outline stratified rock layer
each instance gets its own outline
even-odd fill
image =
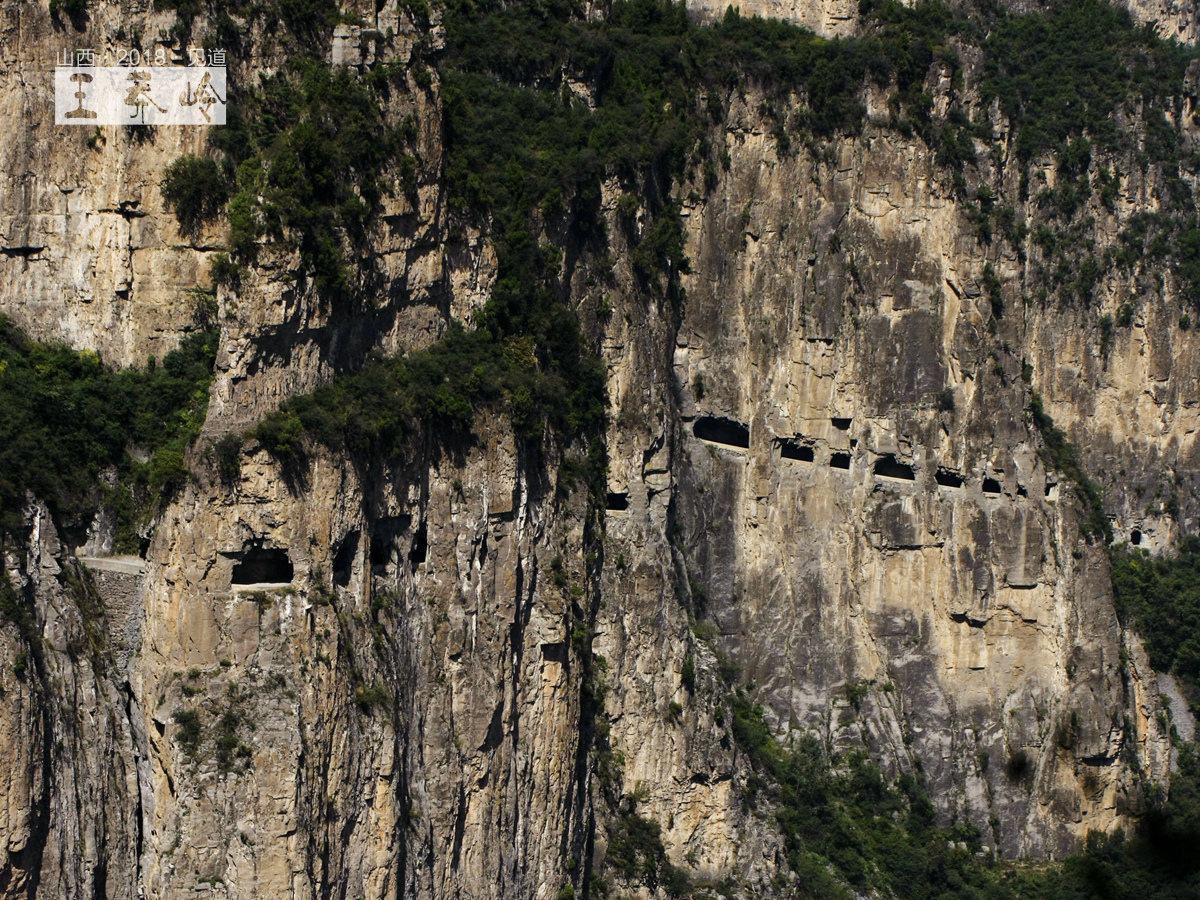
[[[780,153],[753,95],[728,98],[729,171],[686,203],[687,301],[679,308],[637,292],[622,253],[611,273],[576,271],[573,295],[610,368],[609,493],[624,496],[603,514],[589,508],[583,489],[557,491],[557,458],[528,456],[502,419],[480,418],[474,445],[427,443],[394,464],[316,453],[296,472],[251,444],[232,484],[203,473],[162,513],[144,561],[76,562],[37,501],[30,504],[31,541],[4,558],[13,584],[36,604],[38,641],[5,622],[0,638],[0,896],[473,897],[553,897],[604,858],[605,830],[592,737],[601,718],[622,761],[618,791],[645,793],[641,811],[661,824],[671,858],[696,874],[768,894],[784,863],[769,815],[749,813],[742,801],[746,769],[716,712],[723,693],[718,652],[738,664],[779,736],[811,728],[839,747],[865,747],[888,772],[922,770],[940,815],[966,817],[1006,856],[1061,855],[1087,831],[1126,824],[1143,802],[1131,759],[1153,780],[1167,779],[1168,746],[1156,720],[1158,687],[1135,638],[1118,627],[1103,551],[1081,538],[1073,490],[1040,460],[1023,373],[1080,449],[1089,472],[1115,474],[1107,497],[1117,533],[1162,550],[1197,511],[1186,491],[1174,519],[1136,491],[1195,468],[1197,342],[1166,294],[1102,351],[1093,314],[1021,302],[1025,258],[991,251],[1009,311],[995,324],[981,286],[986,253],[923,145],[873,125],[822,155]],[[224,228],[182,237],[158,187],[170,160],[203,147],[203,132],[159,129],[151,140],[51,126],[49,70],[62,39],[43,10],[11,1],[0,8],[0,109],[21,126],[0,134],[0,295],[5,313],[36,337],[94,349],[118,366],[165,353],[194,325],[189,289],[203,280]],[[419,187],[388,200],[368,263],[379,302],[332,312],[294,279],[295,259],[267,257],[221,305],[222,340],[205,439],[246,425],[376,350],[423,347],[486,299],[496,263],[485,235],[471,234],[446,250],[437,84],[392,99],[420,123]],[[168,29],[172,17],[113,6],[98,10],[77,43],[113,44],[118,24]],[[747,10],[794,18],[826,34],[853,29],[853,11],[835,5]],[[1103,233],[1114,241],[1120,216],[1153,206],[1154,184],[1130,175]],[[396,57],[412,53],[416,30],[395,7],[358,12],[396,35]],[[235,583],[235,567],[257,554],[291,568],[266,583]],[[339,28],[331,61],[366,66],[360,32]],[[1117,278],[1101,288],[1100,307],[1113,312],[1130,294]],[[597,316],[596,277],[610,279],[612,315]],[[587,708],[600,680],[608,689],[603,712]],[[242,77],[279,62],[254,57]],[[692,629],[705,619],[716,624],[703,642]],[[613,184],[605,192],[618,241]]]

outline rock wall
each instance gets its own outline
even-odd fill
[[[1158,687],[1136,640],[1117,625],[1103,552],[1079,537],[1079,504],[1039,456],[1040,439],[1025,414],[1031,385],[1109,486],[1116,531],[1161,549],[1197,516],[1196,497],[1182,488],[1175,518],[1145,504],[1145,490],[1194,469],[1196,343],[1168,298],[1145,305],[1104,354],[1084,312],[1019,303],[1029,260],[981,244],[923,145],[874,126],[819,155],[779,152],[754,96],[728,98],[730,166],[710,192],[686,201],[687,299],[680,307],[637,290],[624,252],[611,272],[575,271],[572,296],[610,366],[609,510],[592,509],[583,490],[556,491],[558,458],[527,456],[501,419],[478,422],[476,446],[430,443],[372,465],[318,452],[301,471],[284,470],[252,444],[233,484],[200,472],[158,521],[143,564],[79,563],[34,503],[29,543],[5,557],[11,581],[34,606],[41,653],[15,623],[0,629],[0,822],[0,896],[555,897],[565,882],[579,886],[607,851],[602,791],[640,795],[677,865],[764,895],[786,869],[769,815],[743,806],[748,771],[720,718],[724,655],[739,664],[779,736],[812,728],[837,747],[864,747],[890,772],[922,770],[941,816],[966,816],[1005,856],[1061,855],[1089,829],[1124,825],[1142,804],[1133,758],[1150,779],[1167,779],[1168,744],[1157,723]],[[0,134],[4,206],[0,211],[0,304],[33,335],[94,349],[119,366],[164,353],[195,323],[187,290],[202,282],[224,226],[182,237],[158,187],[170,160],[203,147],[203,133],[159,128],[149,139],[50,126],[48,72],[61,41],[113,42],[119,22],[168,29],[171,16],[128,6],[98,7],[79,36],[56,29],[44,9],[10,1],[2,6],[0,107],[26,126]],[[393,99],[420,122],[419,190],[388,201],[360,287],[373,302],[331,311],[294,279],[294,258],[265,258],[236,294],[220,295],[222,343],[205,438],[242,426],[377,349],[389,352],[430,343],[451,315],[464,320],[485,299],[496,265],[485,235],[468,234],[464,250],[446,251],[437,84]],[[290,580],[235,584],[234,566],[262,550],[286,554]],[[995,265],[1010,305],[994,334],[980,283],[985,263]],[[604,785],[592,739],[601,719],[622,762],[615,787]],[[417,37],[396,7],[358,12],[394,29],[401,60]],[[1152,204],[1154,185],[1130,176],[1116,218]],[[369,66],[351,27],[334,38],[332,61]],[[851,12],[796,6],[791,14],[833,33]],[[1099,301],[1110,312],[1126,300],[1130,287],[1113,278]],[[279,61],[256,54],[234,72],[246,79]],[[617,251],[616,185],[605,186]],[[614,312],[597,314],[600,290]]]
[[[829,162],[779,154],[752,107],[734,107],[729,127],[733,165],[721,188],[687,216],[694,275],[685,278],[689,304],[675,339],[674,368],[681,397],[677,434],[678,513],[693,575],[703,584],[723,642],[767,696],[779,731],[816,727],[838,743],[861,744],[903,769],[920,763],[942,811],[964,813],[1006,854],[1062,854],[1087,828],[1110,827],[1140,804],[1133,777],[1118,761],[1129,741],[1161,772],[1168,748],[1154,721],[1158,693],[1145,659],[1117,627],[1103,551],[1081,540],[1071,496],[1039,459],[1037,433],[1023,412],[1028,397],[1018,360],[1033,360],[1032,384],[1059,399],[1054,382],[1074,347],[1089,360],[1097,354],[1080,322],[1047,309],[989,334],[990,307],[973,281],[984,268],[983,250],[921,150],[870,130]],[[1114,445],[1133,448],[1143,432],[1114,411],[1075,423],[1085,447],[1107,430]],[[748,427],[748,448],[702,440],[705,418],[727,417]],[[1110,389],[1128,394],[1143,380],[1135,375]],[[866,683],[866,698],[851,700],[853,686]]]
[[[858,32],[858,3],[853,0],[739,0],[733,3],[722,3],[715,0],[691,0],[686,7],[702,20],[719,19],[730,6],[745,16],[759,16],[765,18],[776,18],[794,22],[824,37],[849,36]]]

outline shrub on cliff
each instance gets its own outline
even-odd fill
[[[0,314],[0,535],[21,529],[27,493],[46,502],[61,527],[85,529],[98,506],[111,502],[119,515],[119,550],[136,550],[138,520],[152,509],[160,496],[187,476],[182,454],[203,425],[215,352],[214,333],[191,334],[158,365],[153,362],[145,369],[114,370],[104,365],[96,353],[32,341]],[[107,471],[116,475],[116,484],[108,487],[100,476]]]
[[[166,169],[162,189],[163,197],[173,209],[183,231],[194,231],[202,222],[215,216],[222,210],[227,198],[226,182],[216,162],[211,158],[186,155],[175,159]]]
[[[1200,695],[1195,691],[1200,678],[1200,537],[1185,537],[1176,555],[1159,558],[1150,557],[1145,551],[1127,547],[1117,548],[1112,555],[1112,579],[1118,611],[1125,624],[1135,627],[1144,640],[1153,667],[1158,671],[1176,673],[1190,691],[1192,706],[1200,708]]]

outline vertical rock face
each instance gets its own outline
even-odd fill
[[[858,3],[853,0],[744,0],[730,4],[724,4],[710,0],[693,0],[687,4],[688,9],[702,18],[720,18],[731,6],[743,16],[759,16],[765,18],[775,18],[794,22],[818,34],[826,37],[849,36],[858,32]]]
[[[1105,554],[1080,540],[1075,514],[1038,457],[1036,432],[1022,415],[1024,386],[985,357],[988,318],[973,280],[983,268],[973,234],[964,233],[953,205],[938,197],[935,174],[921,156],[881,135],[846,144],[834,164],[815,164],[807,155],[780,159],[748,110],[732,113],[734,160],[724,191],[687,217],[695,275],[685,280],[689,302],[675,341],[674,367],[682,398],[676,471],[679,515],[693,576],[707,587],[710,613],[750,679],[763,687],[779,731],[814,728],[905,769],[920,760],[941,809],[966,814],[1007,854],[1061,854],[1083,830],[1137,811],[1137,793],[1118,756],[1133,741],[1161,768],[1167,747],[1152,721],[1157,693],[1142,657],[1124,644],[1110,599]],[[748,426],[748,447],[705,438],[704,418],[720,416]],[[1068,333],[1078,326],[1060,319],[1045,329],[1016,326],[1013,341]]]
[[[479,419],[474,443],[428,442],[389,462],[317,453],[297,472],[250,445],[231,484],[202,473],[163,512],[143,562],[79,564],[35,501],[28,544],[4,558],[11,581],[37,615],[0,628],[0,896],[553,897],[605,855],[596,807],[605,777],[641,796],[675,863],[767,893],[784,864],[769,818],[748,814],[742,801],[746,771],[713,704],[722,652],[755,684],[776,734],[813,729],[837,747],[863,747],[891,773],[922,770],[941,815],[967,817],[1007,856],[1061,855],[1089,829],[1113,829],[1141,810],[1130,758],[1155,780],[1167,779],[1168,745],[1155,718],[1158,688],[1135,638],[1118,627],[1103,552],[1080,538],[1078,504],[1040,458],[1020,364],[1095,471],[1128,471],[1109,496],[1117,531],[1165,548],[1175,521],[1144,507],[1135,488],[1194,465],[1196,341],[1162,300],[1099,354],[1093,326],[1071,309],[1013,308],[991,336],[981,250],[921,143],[870,127],[822,156],[780,154],[750,95],[728,113],[731,164],[707,198],[684,206],[690,273],[682,308],[637,294],[624,259],[613,269],[615,314],[600,322],[582,273],[572,292],[609,365],[608,510],[593,509],[581,489],[560,492],[554,453],[532,458],[501,419]],[[50,63],[60,37],[41,8],[5,3],[0,108],[27,125],[2,134],[1,308],[35,336],[95,349],[115,365],[166,352],[193,323],[187,291],[201,281],[221,235],[180,236],[158,188],[166,164],[204,145],[199,132],[160,129],[147,141],[48,125]],[[418,190],[387,200],[363,290],[379,302],[330,311],[289,274],[294,259],[265,259],[234,298],[222,295],[222,344],[207,427],[212,435],[243,426],[364,356],[429,344],[451,316],[465,320],[486,296],[496,266],[485,236],[445,251],[438,91],[412,88],[393,111],[421,122]],[[854,11],[814,6],[759,9],[838,34]],[[333,64],[370,66],[361,31],[340,26],[329,53]],[[358,12],[399,35],[397,55],[412,52],[413,26],[391,5]],[[605,775],[594,751],[598,695],[621,766]],[[131,9],[95,9],[86,37],[104,42]],[[1125,207],[1146,205],[1154,187],[1127,180]],[[997,269],[1005,285],[1021,279],[1023,261],[1010,254]],[[1178,521],[1195,523],[1195,498],[1183,496]],[[704,642],[694,634],[695,619],[716,624]],[[139,11],[145,30],[170,21]],[[279,62],[254,58],[245,77]]]

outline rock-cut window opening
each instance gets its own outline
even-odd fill
[[[1142,532],[1138,529],[1133,529],[1130,534],[1130,543],[1135,546],[1140,545],[1142,540]]]
[[[834,428],[843,431],[847,431],[850,429],[852,422],[852,418],[835,417],[831,417],[831,423]]]
[[[427,540],[427,528],[423,525],[415,532],[409,554],[409,561],[411,570],[414,574],[418,571],[418,567],[426,562],[428,549]]]
[[[984,479],[982,487],[983,492],[989,494],[999,494],[1002,492],[1002,488],[1000,484],[996,479],[988,477]]]
[[[738,449],[748,449],[750,444],[748,427],[731,419],[711,417],[698,418],[693,427],[694,436],[707,442],[719,444]]]
[[[786,459],[811,463],[815,461],[815,452],[813,447],[793,439],[780,439],[779,441],[782,458]]]
[[[628,493],[613,493],[611,492],[607,494],[606,509],[609,511],[626,511],[629,507]]]
[[[830,457],[830,466],[836,469],[849,470],[851,463],[851,457],[849,453],[841,452],[835,452]]]
[[[370,550],[370,561],[372,568],[383,567],[387,566],[391,560],[391,554],[392,546],[391,542],[386,539],[377,536],[372,539]]]
[[[899,461],[892,455],[879,457],[874,466],[874,472],[876,476],[899,480],[915,481],[915,473],[913,467]]]
[[[939,486],[949,488],[962,488],[964,481],[960,475],[950,470],[939,468],[935,474],[935,481]]]
[[[375,521],[371,534],[369,556],[370,566],[380,575],[392,563],[399,536],[407,531],[411,524],[411,517],[407,515],[383,517]]]
[[[339,547],[334,557],[332,567],[334,584],[343,587],[348,585],[351,579],[353,565],[358,549],[360,538],[360,532],[355,530],[349,532]]]
[[[255,548],[245,552],[241,561],[233,566],[232,583],[236,585],[265,584],[278,584],[291,583],[294,575],[294,569],[286,551],[281,549],[271,549]]]

